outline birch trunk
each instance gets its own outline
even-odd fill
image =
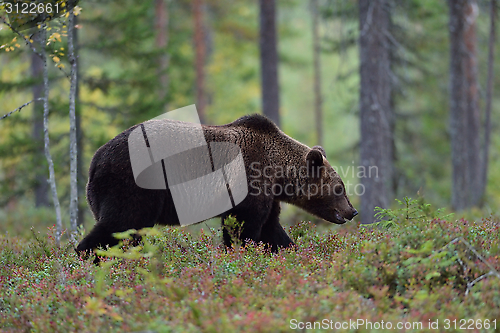
[[[34,104],[33,105],[33,138],[35,145],[34,157],[35,165],[41,165],[44,159],[43,148],[44,141],[43,136],[43,87],[42,76],[44,64],[39,55],[33,52],[31,55],[31,70],[33,78],[37,80],[37,83],[32,88]],[[46,207],[50,206],[48,192],[49,194],[49,185],[47,181],[46,173],[44,169],[40,168],[35,171],[35,176],[36,182],[34,191],[35,197],[35,207]],[[40,37],[38,32],[33,37],[37,44],[40,44]]]
[[[70,80],[69,109],[70,132],[69,130],[70,146],[69,152],[70,154],[70,208],[70,228],[71,232],[70,237],[70,241],[75,241],[75,235],[77,231],[78,219],[78,187],[77,153],[78,153],[77,146],[76,106],[75,105],[76,96],[77,76],[77,63],[75,55],[73,35],[74,25],[74,15],[73,10],[71,10],[68,19],[68,54],[71,67]]]
[[[43,70],[43,76],[44,98],[43,105],[44,111],[43,116],[44,138],[44,149],[49,168],[49,179],[56,216],[56,243],[59,247],[62,233],[62,224],[60,206],[57,192],[54,169],[54,166],[50,151],[49,128],[49,89],[48,66],[46,52],[46,31],[45,26],[43,24],[40,32],[41,36],[41,54],[44,65]]]

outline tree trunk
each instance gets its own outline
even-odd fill
[[[478,8],[476,0],[468,0],[465,9],[464,44],[465,44],[464,63],[466,86],[467,128],[467,156],[469,167],[468,176],[472,192],[470,202],[470,206],[474,206],[478,205],[481,198],[480,192],[481,172],[481,161],[480,122],[478,83],[478,70],[476,30],[477,22]]]
[[[76,73],[77,78],[76,81],[75,100],[76,118],[75,117],[77,140],[77,166],[78,180],[77,184],[78,196],[78,217],[77,222],[78,226],[82,226],[85,221],[85,214],[87,210],[85,203],[85,191],[87,179],[86,170],[83,166],[84,154],[83,156],[84,146],[83,147],[84,139],[84,135],[81,129],[81,109],[79,89],[80,87],[80,78],[79,55],[78,30],[76,27],[73,31],[73,39],[75,58],[77,68]],[[78,16],[74,16],[74,25],[78,26]]]
[[[359,44],[360,52],[360,75],[361,79],[360,96],[360,120],[361,130],[360,163],[365,175],[361,177],[361,182],[364,192],[361,196],[361,223],[374,223],[374,207],[387,208],[392,198],[393,148],[392,118],[391,99],[392,90],[390,76],[391,72],[390,53],[390,44],[388,38],[390,23],[390,7],[386,0],[359,0],[360,34]]]
[[[43,68],[43,62],[39,56],[35,53],[32,53],[31,58],[31,70],[33,78],[41,80],[32,87],[34,104],[33,105],[33,138],[35,147],[33,155],[34,157],[34,165],[41,165],[43,160],[43,101],[38,99],[42,98],[43,90],[42,76]],[[35,168],[35,187],[34,191],[35,197],[35,207],[49,206],[48,193],[49,186],[46,174],[41,168]],[[39,34],[35,34],[33,38],[35,42],[39,42]]]
[[[165,53],[161,54],[159,58],[159,63],[158,74],[160,79],[159,96],[160,100],[166,100],[167,93],[168,89],[168,78],[167,71],[169,59],[168,55],[166,52],[166,48],[168,44],[168,21],[169,21],[167,5],[164,0],[155,0],[155,17],[156,39],[156,47],[159,49],[164,50]],[[167,106],[165,102],[164,110],[167,111]]]
[[[277,42],[276,27],[276,7],[275,0],[259,0],[260,4],[260,45],[261,75],[262,103],[263,114],[269,118],[280,127],[279,102],[278,66]]]
[[[315,110],[315,119],[317,138],[317,144],[321,146],[323,145],[323,129],[322,127],[323,123],[322,100],[322,96],[321,73],[320,50],[318,10],[318,0],[311,0],[312,22],[313,50],[314,79]]]
[[[479,193],[481,200],[480,205],[484,204],[484,199],[486,190],[488,175],[489,153],[491,126],[491,114],[493,90],[494,68],[494,59],[495,37],[495,28],[497,9],[496,0],[490,0],[490,30],[488,52],[488,71],[486,87],[486,101],[484,127],[484,141],[482,153],[483,152],[481,170],[481,183]]]
[[[45,155],[48,163],[49,171],[49,179],[52,195],[56,216],[56,242],[57,246],[60,246],[60,241],[62,233],[62,224],[60,206],[57,191],[55,177],[54,166],[50,151],[49,130],[48,118],[49,116],[49,89],[48,66],[46,52],[46,44],[47,34],[45,25],[42,25],[41,32],[41,48],[40,48],[42,59],[44,65],[43,70],[43,86],[44,96],[43,107],[44,111],[43,116],[44,140],[44,145]]]
[[[70,157],[70,205],[69,209],[70,221],[70,237],[71,241],[75,240],[74,238],[77,231],[78,207],[78,181],[77,158],[78,154],[77,145],[76,109],[75,103],[76,99],[77,77],[77,65],[73,38],[74,36],[74,20],[75,16],[73,10],[70,10],[68,18],[68,57],[71,68],[70,77],[69,110],[69,115],[70,129],[69,133],[70,143],[69,151]]]
[[[464,153],[465,149],[465,135],[466,131],[465,112],[465,101],[463,97],[465,90],[464,74],[461,53],[463,53],[463,40],[464,22],[463,17],[465,0],[449,0],[449,7],[450,57],[450,129],[452,157],[452,205],[454,209],[459,210],[467,207],[468,197],[467,190],[465,190],[469,184],[465,172],[468,170],[466,157]]]
[[[475,33],[477,5],[474,0],[449,0],[450,18],[449,24],[450,40],[450,131],[452,151],[452,205],[455,210],[460,210],[468,208],[479,203],[480,197],[480,181],[482,177],[480,167],[480,118],[478,106],[477,65],[476,37]]]
[[[205,83],[205,67],[206,49],[204,32],[203,13],[203,8],[204,4],[203,0],[193,0],[194,31],[194,39],[196,59],[195,61],[196,73],[196,90],[197,100],[196,105],[201,123],[206,123],[205,106],[206,108]]]

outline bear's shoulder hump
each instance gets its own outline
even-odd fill
[[[236,126],[245,127],[251,129],[255,131],[268,133],[277,132],[280,130],[271,120],[266,117],[262,115],[256,114],[244,116],[238,119],[229,125]]]

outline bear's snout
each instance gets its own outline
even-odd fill
[[[358,212],[355,208],[351,207],[353,208],[349,210],[333,209],[333,216],[328,217],[330,218],[324,218],[328,221],[338,224],[343,224],[347,222],[352,220],[357,214],[358,216]]]

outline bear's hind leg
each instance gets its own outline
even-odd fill
[[[133,196],[129,193],[120,188],[109,187],[102,191],[93,193],[92,202],[100,202],[99,206],[94,204],[93,211],[97,221],[90,233],[80,242],[76,249],[77,253],[89,252],[100,246],[104,247],[107,245],[112,246],[116,245],[120,241],[113,237],[113,233],[122,232],[130,229],[134,229],[138,230],[147,227],[152,227],[158,219],[163,209],[163,205],[165,199],[161,192],[146,190],[137,187],[138,194]]]

